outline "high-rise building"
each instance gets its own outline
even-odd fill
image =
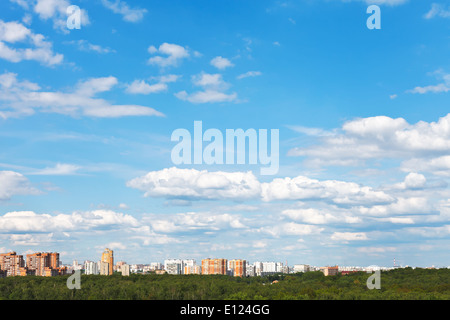
[[[7,276],[14,276],[27,275],[26,269],[24,267],[24,263],[23,256],[21,255],[17,255],[16,252],[11,252],[4,254],[0,254],[0,270],[4,271],[3,273]]]
[[[110,249],[106,248],[104,252],[102,254],[101,262],[109,264],[108,265],[108,269],[106,273],[102,273],[102,266],[101,269],[101,274],[109,275],[113,275],[113,270],[114,262],[113,251]],[[105,265],[103,265],[103,268],[105,268]],[[104,272],[107,270],[103,270]]]
[[[37,276],[56,276],[59,272],[59,253],[46,253],[39,252],[35,253],[26,255],[26,264],[28,271]]]
[[[110,275],[109,272],[109,264],[108,262],[100,261],[99,264],[99,269],[100,275]]]
[[[228,269],[232,271],[232,275],[235,276],[241,277],[245,277],[247,273],[246,270],[246,264],[247,266],[246,260],[237,259],[235,260],[229,260],[228,263]]]
[[[87,275],[95,275],[99,274],[99,271],[98,264],[92,261],[85,261],[84,267],[86,276]]]
[[[121,265],[121,270],[122,276],[129,276],[130,274],[130,266],[128,264],[125,264]]]
[[[170,274],[177,275],[182,274],[184,265],[182,260],[180,259],[168,259],[164,261],[164,268],[168,274]]]
[[[194,266],[185,265],[183,270],[183,274],[187,274],[185,275],[192,274],[201,274],[201,266],[199,265],[192,265]]]
[[[207,258],[209,259],[203,259],[202,262],[202,274],[209,275],[217,274],[221,274],[226,275],[227,273],[227,259],[211,259]]]

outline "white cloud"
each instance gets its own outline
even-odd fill
[[[157,50],[153,45],[148,48],[148,52],[152,54],[160,53],[165,56],[159,56],[151,57],[148,61],[149,64],[153,64],[160,67],[177,66],[181,60],[190,57],[189,51],[185,48],[176,44],[162,43]]]
[[[145,197],[161,197],[191,199],[230,199],[234,200],[254,198],[258,196],[260,192],[260,184],[256,177],[250,172],[209,172],[205,170],[200,171],[193,169],[179,169],[174,167],[157,171],[150,172],[144,176],[136,178],[127,182],[128,187],[134,188],[145,192]]]
[[[208,88],[226,88],[228,85],[224,82],[221,74],[209,74],[203,72],[199,74],[192,77],[192,81],[194,85],[203,87]]]
[[[419,94],[434,93],[445,93],[450,91],[450,74],[446,74],[444,73],[440,70],[437,71],[433,73],[435,75],[443,82],[435,85],[430,85],[422,87],[418,86],[413,89],[407,91],[407,93]]]
[[[432,5],[430,11],[425,14],[424,17],[424,18],[429,19],[436,17],[446,18],[450,18],[450,6],[449,8],[445,8],[445,6],[441,4],[436,3],[432,3]]]
[[[70,32],[67,26],[67,10],[71,3],[66,0],[36,0],[32,1],[34,6],[33,9],[34,13],[38,14],[39,18],[43,20],[47,20],[51,19],[53,22],[53,27],[65,33],[69,33]],[[81,25],[86,26],[90,24],[89,16],[85,10],[81,8]]]
[[[12,73],[0,74],[0,100],[3,104],[0,108],[0,117],[7,118],[12,117],[16,117],[34,114],[36,111],[62,114],[74,116],[109,117],[138,116],[163,116],[163,114],[150,107],[135,105],[114,105],[105,100],[93,96],[103,92],[110,91],[118,82],[117,78],[111,76],[109,77],[93,78],[81,81],[75,86],[74,92],[44,91],[39,91],[39,85],[25,81],[22,82],[17,80],[17,75]]]
[[[378,221],[387,222],[394,224],[413,224],[415,223],[413,218],[403,217],[391,217],[387,218],[383,218],[377,219]]]
[[[333,214],[316,209],[312,208],[307,208],[305,209],[302,208],[298,209],[287,209],[282,211],[282,215],[283,215],[295,221],[311,224],[319,224],[342,223],[358,223],[362,220],[358,217],[354,217],[348,214],[343,213],[339,214]]]
[[[273,226],[264,227],[259,230],[261,232],[270,234],[274,237],[278,237],[287,235],[292,236],[303,236],[308,235],[319,234],[325,229],[313,225],[305,224],[300,224],[292,222],[283,223],[277,224]]]
[[[424,187],[426,183],[426,179],[424,175],[412,172],[413,173],[409,173],[405,178],[404,184],[405,188],[409,189],[413,189],[422,188]]]
[[[135,81],[127,86],[126,91],[127,92],[133,94],[143,94],[158,93],[164,91],[166,91],[168,88],[167,84],[163,83],[158,83],[150,85],[143,80],[135,80]]]
[[[154,215],[150,215],[142,219],[142,224],[148,224],[152,230],[158,233],[182,233],[198,231],[222,231],[226,229],[242,229],[246,228],[239,215],[223,214],[218,214],[211,212],[188,212],[186,213],[182,213],[171,215],[165,215],[163,219],[160,218]]]
[[[395,199],[382,191],[376,191],[369,187],[365,186],[361,186],[355,183],[342,181],[330,180],[321,181],[302,176],[293,178],[276,178],[271,183],[262,183],[262,197],[264,201],[283,200],[293,200],[318,199],[328,201],[337,205],[356,205],[360,204],[367,205],[374,205],[380,203],[390,203]]]
[[[432,238],[437,237],[447,237],[450,233],[450,225],[442,225],[444,226],[434,227],[421,227],[407,228],[405,231],[412,234],[417,235],[424,237],[428,237]]]
[[[227,102],[231,102],[237,99],[237,93],[232,93],[228,94],[224,92],[229,88],[229,84],[222,80],[222,74],[209,74],[203,72],[199,74],[192,77],[192,81],[195,86],[203,87],[203,91],[197,91],[189,95],[186,91],[182,91],[175,94],[176,97],[181,100],[188,101],[192,103],[212,103]]]
[[[237,76],[237,79],[243,79],[249,77],[253,77],[260,76],[263,74],[259,71],[249,71],[243,74],[239,74],[241,75]]]
[[[8,200],[12,197],[16,195],[35,195],[40,193],[40,191],[31,186],[31,184],[27,178],[21,174],[16,172],[10,171],[0,171],[0,200]]]
[[[55,215],[45,214],[38,214],[31,211],[9,212],[0,217],[0,229],[2,233],[10,233],[25,232],[29,233],[50,232],[75,231],[87,231],[107,227],[112,228],[135,227],[139,225],[138,221],[132,216],[108,210],[94,210],[96,211],[76,212],[69,214],[59,214]]]
[[[358,164],[357,160],[396,158],[405,158],[410,159],[428,157],[432,154],[450,154],[450,113],[436,122],[427,122],[421,121],[415,124],[410,124],[402,118],[393,119],[385,116],[381,116],[352,120],[345,123],[340,130],[330,131],[333,135],[321,137],[319,144],[314,145],[303,148],[293,148],[287,154],[291,156],[306,156],[309,163],[321,164],[350,165]]]
[[[200,171],[193,169],[181,169],[175,167],[151,172],[141,177],[136,178],[127,182],[127,186],[143,191],[145,197],[163,197],[171,199],[213,200],[240,200],[247,199],[262,200],[266,202],[290,200],[305,200],[312,201],[321,200],[341,207],[356,206],[370,207],[382,204],[395,203],[396,199],[382,191],[378,191],[366,186],[362,186],[352,182],[329,180],[320,181],[301,176],[293,178],[277,178],[269,182],[261,183],[252,172],[209,172],[205,170]],[[343,215],[339,220],[348,223],[358,222],[358,219]],[[322,218],[330,218],[328,215]]]
[[[26,60],[34,60],[39,62],[44,65],[51,66],[59,64],[63,61],[63,55],[54,53],[50,42],[46,41],[44,36],[40,34],[35,34],[29,29],[23,25],[15,21],[7,22],[0,20],[0,58],[16,63]],[[24,43],[32,46],[27,48],[20,47],[18,48],[11,47],[6,43],[14,44],[17,42]]]
[[[370,208],[361,206],[357,209],[361,214],[371,216],[383,217],[395,215],[416,214],[428,214],[434,212],[433,208],[425,197],[414,197],[408,198],[398,197],[395,202],[385,205],[376,205]]]
[[[141,21],[147,11],[146,9],[134,8],[130,8],[126,2],[121,0],[111,0],[113,1],[106,0],[102,0],[102,4],[108,9],[117,14],[119,14],[123,16],[123,20],[129,22],[133,22],[133,23]]]
[[[336,241],[345,241],[343,242],[352,241],[359,241],[368,240],[366,233],[362,232],[334,232],[331,237],[331,240]]]
[[[417,158],[404,161],[401,166],[402,170],[406,171],[417,170],[429,172],[435,175],[440,176],[450,176],[450,155],[446,155],[448,156],[444,156],[428,159],[423,159]]]
[[[393,94],[389,96],[391,100],[393,100],[397,98],[399,96],[397,94]]]
[[[220,57],[222,56],[217,56],[210,61],[211,65],[221,70],[223,70],[229,67],[233,67],[234,65],[231,61],[226,58]]]
[[[162,83],[170,83],[178,81],[178,80],[181,76],[180,75],[170,74],[168,75],[163,75],[159,77],[159,81]]]
[[[189,94],[185,91],[181,91],[175,94],[176,97],[181,100],[188,101],[195,104],[207,103],[211,103],[230,102],[234,101],[238,98],[236,93],[227,94],[216,90],[206,90],[204,91],[199,91]]]

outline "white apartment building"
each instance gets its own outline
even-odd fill
[[[85,261],[84,266],[85,274],[88,275],[95,275],[99,274],[99,270],[98,263],[91,261]]]
[[[293,271],[294,273],[301,272],[309,272],[310,270],[310,266],[305,264],[297,264],[295,265],[294,266]]]

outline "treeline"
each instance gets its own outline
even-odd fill
[[[112,276],[88,275],[81,275],[81,290],[69,290],[66,285],[69,276],[62,276],[49,278],[32,276],[22,277],[12,277],[0,279],[0,300],[136,300],[293,300],[313,300],[317,299],[352,300],[372,300],[376,299],[389,300],[450,300],[450,269],[420,269],[404,268],[381,273],[381,289],[369,290],[366,285],[367,280],[371,274],[360,272],[347,275],[330,276],[326,277],[320,272],[312,272],[292,274],[280,274],[262,277],[239,278],[227,276],[213,275],[177,275],[133,274],[128,277],[122,277],[119,273]]]

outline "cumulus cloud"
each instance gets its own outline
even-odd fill
[[[325,229],[320,227],[312,225],[306,224],[301,224],[293,222],[283,222],[285,223],[280,223],[273,226],[264,227],[259,230],[260,232],[267,233],[274,237],[278,237],[286,235],[291,236],[303,236],[317,234],[319,234]]]
[[[30,211],[9,212],[0,217],[0,230],[4,233],[16,233],[25,232],[30,233],[49,232],[78,231],[84,231],[97,229],[129,226],[134,227],[138,226],[138,221],[132,216],[108,210],[94,210],[96,211],[76,212],[69,214],[59,214],[55,215],[45,214],[40,214]]]
[[[384,116],[379,116],[352,120],[345,123],[340,130],[335,130],[332,135],[319,137],[318,144],[302,148],[297,147],[290,150],[287,155],[306,157],[309,164],[357,165],[359,160],[395,158],[400,159],[406,159],[420,158],[450,154],[450,113],[436,122],[427,122],[421,121],[415,124],[410,124],[402,118],[395,119]]]
[[[160,67],[177,66],[180,62],[182,60],[190,56],[188,49],[176,44],[162,43],[157,50],[157,48],[151,45],[148,49],[148,52],[152,54],[162,54],[162,55],[151,57],[148,61],[149,65],[150,64],[156,65]]]
[[[12,2],[17,4],[26,10],[38,15],[41,20],[52,20],[54,28],[65,33],[69,33],[69,29],[67,27],[67,17],[68,19],[67,9],[73,4],[66,0],[9,0]],[[81,8],[81,25],[86,26],[90,24],[89,17],[87,11]]]
[[[144,80],[136,80],[131,83],[131,84],[127,85],[126,91],[127,93],[136,94],[145,94],[145,95],[153,93],[157,93],[168,90],[168,87],[166,83],[158,83],[150,85]]]
[[[27,60],[32,60],[37,61],[46,66],[53,66],[59,64],[63,61],[63,54],[58,54],[53,52],[52,43],[46,40],[42,34],[36,34],[22,24],[14,21],[10,22],[5,22],[0,19],[0,58],[15,63]],[[12,45],[18,43],[22,45],[19,47],[13,47]],[[30,47],[23,47],[23,45],[27,45]]]
[[[342,181],[330,180],[321,181],[302,176],[293,178],[276,178],[271,182],[262,184],[262,197],[264,201],[283,200],[299,200],[312,199],[329,201],[337,205],[356,205],[360,204],[371,205],[379,203],[390,203],[395,199],[382,191],[378,191],[366,186],[361,186],[355,183]]]
[[[40,91],[39,85],[26,81],[18,81],[17,74],[11,73],[0,74],[0,102],[2,102],[0,109],[0,117],[6,118],[24,116],[33,114],[37,111],[42,112],[55,113],[73,116],[108,117],[139,116],[163,116],[163,114],[152,108],[138,105],[118,105],[112,104],[103,99],[97,98],[94,96],[104,92],[110,91],[118,82],[117,78],[111,76],[107,77],[93,78],[81,81],[76,85],[73,92],[47,91]]]
[[[218,214],[211,212],[188,212],[186,213],[182,213],[171,215],[165,215],[163,219],[154,215],[150,215],[142,219],[142,224],[148,224],[151,228],[153,230],[158,233],[183,233],[199,231],[221,231],[225,229],[243,229],[247,227],[244,224],[240,215],[224,213],[225,214]]]
[[[222,56],[217,56],[210,61],[211,65],[212,65],[218,69],[223,70],[229,67],[235,66],[234,65],[229,59],[221,57]]]
[[[376,205],[372,207],[364,207],[362,206],[357,209],[360,213],[364,215],[381,217],[384,216],[400,215],[423,214],[429,214],[435,211],[433,207],[425,197],[409,197],[411,198],[398,197],[393,203],[385,205]]]
[[[40,193],[40,191],[33,187],[27,178],[21,174],[16,172],[10,171],[0,171],[0,200],[7,200],[11,199],[14,195],[35,195]]]
[[[226,199],[239,200],[253,198],[257,197],[260,192],[260,184],[256,177],[250,172],[209,172],[205,170],[200,171],[193,169],[179,169],[175,167],[157,171],[153,171],[141,177],[136,178],[127,182],[128,187],[134,188],[145,192],[145,197],[159,197],[189,199],[195,200],[200,199]]]
[[[157,171],[153,171],[141,177],[136,178],[127,182],[127,186],[143,191],[146,197],[163,197],[171,199],[191,199],[195,200],[220,199],[227,199],[236,200],[249,199],[262,200],[266,202],[282,200],[323,200],[339,206],[351,206],[366,205],[370,206],[394,202],[395,198],[366,186],[362,186],[352,182],[328,180],[321,181],[301,176],[293,178],[277,178],[270,182],[261,183],[252,172],[210,172],[206,170],[199,171],[194,169],[181,169],[174,167]]]
[[[407,160],[402,163],[401,168],[404,171],[418,170],[428,172],[438,176],[442,176],[446,177],[450,176],[450,155],[428,159],[424,158],[426,159],[416,158]]]
[[[362,222],[359,217],[354,217],[347,213],[339,213],[341,214],[326,212],[325,211],[313,208],[300,208],[298,209],[287,209],[282,211],[282,215],[283,215],[295,221],[311,224],[319,224],[342,223],[349,223],[349,224]]]
[[[229,93],[224,92],[229,88],[229,84],[224,81],[221,74],[209,74],[203,72],[199,74],[192,77],[192,81],[195,86],[203,87],[203,90],[199,91],[189,94],[185,91],[178,92],[175,95],[178,99],[188,101],[192,103],[208,103],[229,102],[233,101],[237,99],[237,95],[235,92],[227,94]]]

